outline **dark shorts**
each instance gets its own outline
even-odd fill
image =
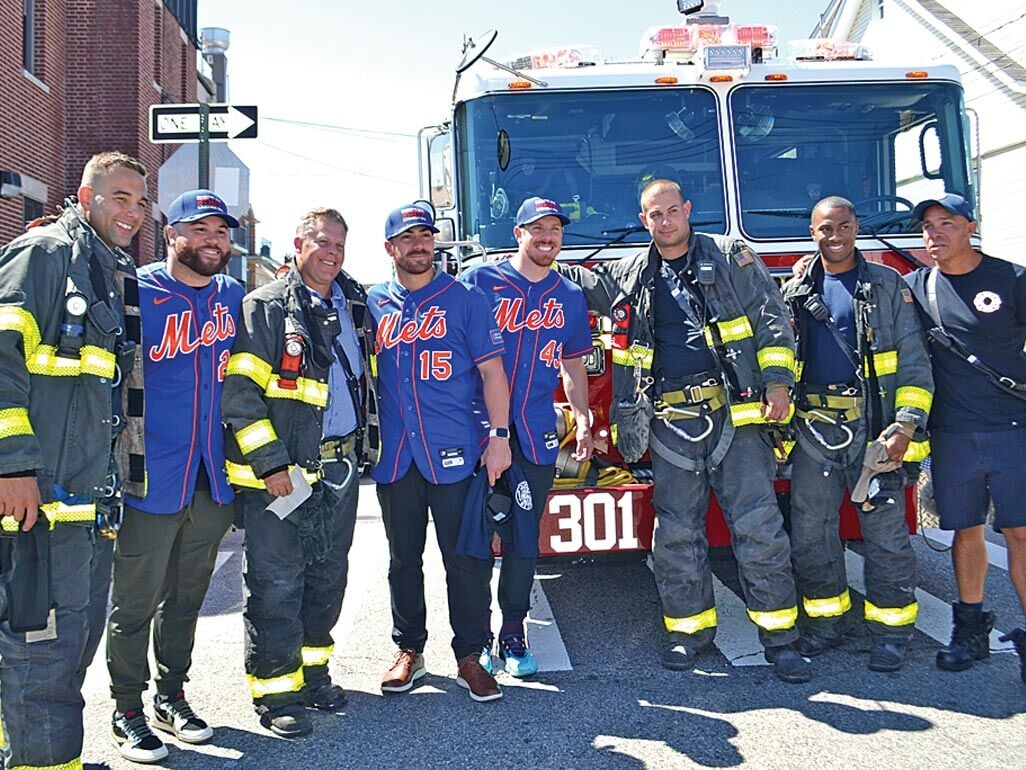
[[[1012,430],[968,433],[931,432],[932,470],[934,492],[941,530],[958,530],[985,524],[988,511],[988,501],[993,500],[995,511],[994,529],[1026,527],[1026,427]]]

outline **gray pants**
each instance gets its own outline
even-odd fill
[[[4,767],[43,767],[60,766],[80,760],[83,738],[81,687],[102,635],[111,576],[112,542],[96,535],[93,525],[58,524],[50,538],[51,584],[56,632],[13,633],[6,621],[0,622],[0,710],[5,741],[2,752]],[[4,599],[0,596],[0,617],[3,613]]]
[[[843,633],[850,602],[843,547],[839,534],[839,510],[846,489],[853,489],[859,477],[866,445],[865,423],[858,424],[851,446],[840,450],[826,450],[801,420],[797,421],[799,439],[792,453],[791,524],[792,555],[804,610],[802,624],[826,639]],[[905,519],[904,472],[900,470],[876,476],[879,487],[871,489],[872,512],[858,511],[864,543],[866,596],[865,617],[869,632],[884,641],[905,642],[911,640],[916,616],[915,583],[915,559]],[[814,422],[813,426],[831,446],[843,443],[843,430],[828,423]]]
[[[690,634],[698,647],[711,642],[716,632],[715,606],[706,532],[706,516],[711,488],[715,492],[732,535],[732,546],[738,565],[742,591],[751,619],[758,625],[761,642],[768,647],[785,645],[797,639],[795,587],[791,569],[789,544],[773,486],[776,464],[770,447],[761,437],[757,425],[737,428],[720,464],[709,468],[705,462],[719,443],[727,415],[725,407],[712,414],[713,429],[708,437],[693,444],[676,435],[659,421],[653,421],[653,500],[656,510],[656,527],[653,537],[654,572],[668,630]],[[694,436],[702,434],[705,419],[673,421],[672,425]]]
[[[108,624],[107,660],[111,681],[111,692],[120,713],[142,709],[142,694],[149,680],[148,650],[151,631],[157,670],[156,690],[163,695],[175,695],[187,681],[199,612],[209,587],[220,543],[234,518],[234,505],[219,506],[211,498],[209,490],[197,490],[189,505],[177,513],[165,515],[148,513],[126,505],[125,516],[115,549],[111,614]]]

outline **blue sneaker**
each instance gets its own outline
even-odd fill
[[[494,675],[496,670],[492,655],[492,649],[494,638],[490,633],[479,655],[478,662],[481,667],[490,675]]]
[[[525,635],[521,633],[505,634],[499,636],[498,653],[499,657],[505,662],[505,671],[511,675],[518,678],[526,677],[537,673],[538,669],[537,661],[527,647]]]

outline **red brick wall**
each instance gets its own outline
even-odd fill
[[[49,94],[21,74],[21,1],[0,0],[0,38],[16,44],[0,46],[0,103],[8,107],[0,112],[0,168],[25,173],[49,185],[48,211],[77,189],[83,164],[96,152],[115,148],[139,158],[150,172],[148,183],[151,200],[156,204],[159,167],[177,146],[151,144],[148,140],[148,110],[151,103],[196,102],[196,47],[184,41],[180,26],[159,0],[36,0],[41,23],[37,25],[43,59],[41,73]],[[0,243],[7,242],[22,230],[23,200],[0,200]],[[150,219],[141,228],[134,251],[139,262],[149,262],[157,251],[156,227]]]

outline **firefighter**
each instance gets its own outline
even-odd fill
[[[811,215],[810,232],[818,250],[807,270],[784,286],[784,297],[794,322],[797,342],[796,444],[792,452],[791,535],[792,554],[803,611],[798,649],[805,656],[816,656],[843,642],[851,605],[839,528],[839,508],[846,488],[856,490],[870,441],[883,445],[885,460],[867,471],[868,494],[854,494],[865,546],[865,621],[873,640],[868,667],[875,671],[898,671],[905,663],[918,608],[915,596],[915,558],[905,520],[905,486],[928,452],[925,430],[932,399],[933,385],[925,339],[909,288],[894,269],[867,261],[855,247],[859,224],[852,203],[835,195],[818,201]],[[902,462],[912,463],[907,474]]]
[[[140,497],[144,494],[142,367],[138,360],[140,336],[138,293],[133,260],[125,251],[146,218],[147,196],[145,170],[138,161],[117,151],[94,155],[84,167],[76,204],[69,203],[55,221],[29,230],[0,250],[0,510],[4,532],[49,531],[49,580],[26,583],[9,564],[10,539],[0,546],[7,592],[0,588],[0,675],[4,766],[11,768],[80,768],[83,734],[81,686],[103,632],[111,574],[112,544],[120,519],[120,489]],[[19,617],[23,600],[42,606],[42,619]]]
[[[245,521],[245,666],[254,705],[264,728],[289,739],[312,732],[307,707],[340,714],[346,707],[346,692],[329,678],[328,663],[334,646],[330,631],[339,618],[347,577],[348,555],[354,533],[358,486],[358,462],[364,422],[362,374],[366,339],[364,326],[366,299],[362,287],[342,271],[348,225],[335,209],[319,208],[306,213],[297,229],[295,263],[286,275],[246,296],[224,387],[221,412],[228,427],[226,446],[229,479],[240,492],[237,503]],[[281,500],[308,487],[308,497],[297,504]],[[277,511],[267,508],[273,502],[281,506]]]
[[[654,571],[669,637],[660,661],[671,670],[688,670],[712,643],[717,623],[705,525],[710,488],[715,491],[731,531],[746,605],[777,676],[788,683],[809,681],[812,665],[795,650],[797,610],[789,544],[773,487],[776,463],[762,428],[788,419],[794,366],[793,337],[780,294],[762,261],[743,242],[692,232],[688,219],[692,207],[676,182],[657,178],[642,190],[640,219],[653,238],[648,250],[590,270],[579,267],[566,268],[567,274],[582,285],[592,308],[610,316],[613,324],[613,400],[610,418],[613,438],[625,460],[635,463],[651,448],[657,526],[653,538]]]

